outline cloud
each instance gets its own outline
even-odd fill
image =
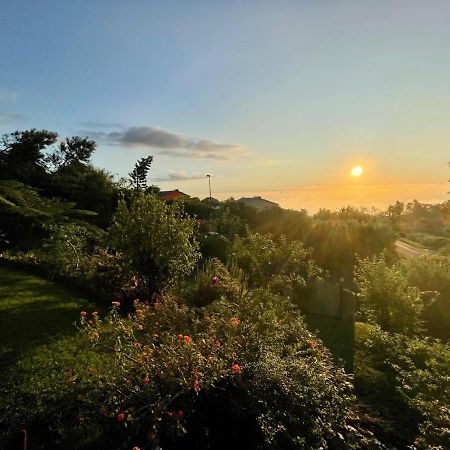
[[[187,172],[183,171],[179,171],[169,170],[169,174],[167,176],[163,177],[153,177],[153,180],[161,182],[168,181],[186,181],[193,180],[204,179],[206,178],[206,174],[201,173],[197,173],[189,174]]]
[[[93,121],[85,121],[80,123],[81,126],[91,129],[106,128],[118,128],[123,127],[123,125],[119,123],[115,122],[111,122]]]
[[[0,125],[12,125],[24,119],[24,117],[20,114],[11,113],[7,112],[1,112],[0,110]]]
[[[189,137],[179,133],[172,132],[156,127],[131,127],[122,132],[102,132],[104,131],[82,132],[95,139],[102,140],[114,145],[128,146],[133,147],[144,147],[157,149],[159,154],[175,157],[180,157],[196,159],[211,159],[230,160],[245,153],[245,149],[241,145],[221,143],[206,139],[198,139]]]
[[[16,103],[17,101],[17,96],[16,92],[15,92],[10,89],[3,87],[0,86],[0,102],[3,103]]]

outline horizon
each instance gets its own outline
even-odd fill
[[[450,92],[447,85],[450,77],[450,3],[438,0],[426,3],[418,1],[381,2],[363,5],[356,1],[334,4],[324,2],[192,3],[173,1],[162,4],[131,2],[125,12],[119,0],[71,3],[48,1],[38,2],[6,2],[0,22],[0,49],[7,62],[0,71],[0,134],[36,127],[57,131],[61,137],[77,135],[93,137],[99,144],[92,163],[122,177],[130,173],[136,160],[150,154],[156,156],[148,180],[164,189],[176,188],[201,197],[207,196],[206,174],[213,174],[213,190],[218,196],[261,195],[285,207],[315,211],[321,207],[336,209],[346,206],[383,208],[397,200],[435,203],[447,200],[448,167],[450,140]],[[355,166],[363,167],[360,176],[352,177],[350,171]]]

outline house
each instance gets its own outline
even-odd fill
[[[236,201],[242,203],[243,203],[252,207],[253,207],[259,211],[265,210],[271,208],[278,208],[279,204],[270,201],[262,198],[261,196],[253,196],[255,197],[248,198],[244,198],[244,197]]]
[[[177,189],[173,190],[167,191],[161,191],[157,194],[158,196],[161,200],[170,201],[184,199],[190,198],[190,196],[189,195],[182,192]]]

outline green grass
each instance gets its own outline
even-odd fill
[[[74,324],[79,317],[80,311],[84,309],[91,310],[95,309],[95,304],[73,291],[56,283],[25,272],[0,267],[0,368],[7,369],[20,359],[27,355],[33,355],[40,346],[50,344],[63,337],[76,334],[77,330]]]
[[[305,319],[310,331],[317,332],[324,344],[330,351],[338,364],[342,364],[347,372],[353,372],[353,363],[354,335],[355,329],[352,321],[338,319],[316,314],[306,314]]]

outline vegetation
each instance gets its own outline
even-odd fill
[[[9,268],[0,268],[0,316],[1,362],[6,371],[1,383],[0,438],[6,449],[105,448],[290,448],[446,448],[450,426],[450,347],[450,269],[447,255],[449,205],[395,204],[379,215],[348,207],[336,212],[321,210],[316,215],[276,208],[258,212],[232,199],[211,205],[194,198],[166,203],[157,197],[158,187],[146,185],[153,156],[140,159],[130,173],[130,180],[118,180],[90,163],[96,142],[76,136],[59,141],[56,132],[32,129],[3,136],[0,152],[0,261],[8,266],[17,265],[90,291],[99,303],[95,305],[55,283]],[[393,248],[398,235],[440,253],[412,260],[399,260]],[[343,301],[356,298],[358,323],[355,328],[352,313],[343,321]],[[316,302],[339,306],[328,318],[310,312]]]

